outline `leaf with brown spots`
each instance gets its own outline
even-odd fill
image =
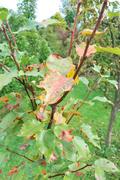
[[[73,83],[73,80],[69,78],[69,79],[63,76],[57,72],[50,72],[40,84],[38,87],[43,88],[45,89],[47,94],[46,93],[45,101],[44,99],[45,104],[53,104],[57,102],[61,97],[65,91],[70,91],[72,87]]]
[[[18,173],[18,167],[16,166],[12,168],[8,173],[9,176],[11,176],[17,173]]]

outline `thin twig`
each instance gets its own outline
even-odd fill
[[[8,35],[5,27],[3,23],[2,26],[2,30],[7,41],[10,49],[12,58],[14,62],[15,63],[18,70],[18,71],[20,70],[20,66],[16,58],[16,47],[17,49],[16,39],[12,32],[12,31],[8,23],[9,22],[6,22],[6,26],[8,30],[8,31],[11,35],[12,37],[12,41],[10,39]],[[33,88],[28,84],[27,86],[27,83],[24,78],[23,76],[22,79],[18,78],[16,78],[24,87],[25,90],[30,100],[32,107],[33,110],[37,109],[36,108],[36,104],[34,96],[35,98],[35,96]],[[29,93],[29,92],[30,91],[33,97],[32,99]],[[14,43],[14,47],[12,43],[12,42],[13,41]]]
[[[20,66],[16,59],[16,53],[13,45],[8,35],[5,27],[3,23],[2,26],[2,30],[7,41],[10,49],[11,51],[11,56],[13,60],[16,65],[17,69],[20,70]]]
[[[74,173],[75,173],[84,169],[88,167],[91,167],[92,165],[93,164],[88,164],[84,166],[83,167],[73,171],[69,171],[67,172]],[[52,178],[60,176],[65,176],[66,173],[58,173],[60,174],[56,174],[48,177],[48,178]]]
[[[75,35],[76,31],[77,21],[79,13],[80,6],[81,4],[80,0],[79,0],[77,6],[76,16],[75,16],[73,29],[71,33],[70,48],[69,46],[68,56],[72,55],[71,54],[72,49]]]
[[[86,59],[86,55],[91,41],[94,37],[97,30],[98,29],[103,17],[103,14],[107,5],[108,0],[104,0],[104,3],[103,3],[101,11],[98,19],[94,29],[91,36],[87,42],[86,47],[84,51],[83,57],[80,59],[80,62],[78,67],[74,75],[73,79],[75,79],[77,76],[83,64]],[[54,104],[59,104],[66,96],[69,92],[70,91],[65,92],[64,95]]]
[[[97,77],[93,85],[89,90],[85,96],[83,100],[79,106],[78,103],[76,104],[74,108],[76,108],[77,112],[85,103],[85,102],[88,98],[92,92],[96,87],[98,84],[98,80],[97,82],[98,78]],[[67,121],[67,123],[68,125],[74,116],[74,114],[72,114]]]
[[[90,44],[95,35],[95,34],[99,27],[102,20],[105,9],[107,6],[108,0],[104,0],[100,14],[97,21],[94,29],[90,37],[91,38],[88,38],[84,52],[82,58],[81,57],[79,65],[74,75],[73,79],[75,79],[77,76],[83,64],[86,59],[86,55]]]
[[[10,72],[10,69],[5,65],[1,63],[0,62],[0,67],[2,67],[8,72]]]
[[[35,161],[29,158],[24,155],[10,149],[10,148],[4,146],[6,145],[0,144],[0,145],[0,146],[4,147],[6,151],[10,151],[8,152],[15,154],[24,158],[31,162],[33,162]]]
[[[48,125],[47,129],[50,129],[52,125],[55,111],[56,111],[56,105],[51,105],[52,110],[49,124]]]
[[[14,46],[17,48],[16,38],[15,37],[12,32],[12,31],[8,22],[6,22],[6,26],[8,30],[12,37],[13,43],[14,41]]]
[[[108,0],[104,0],[100,13],[100,14],[97,21],[94,29],[90,37],[87,41],[86,45],[82,58],[81,58],[79,63],[77,64],[79,64],[77,69],[76,70],[75,75],[74,73],[73,79],[77,79],[76,78],[83,64],[86,59],[86,55],[88,51],[89,46],[91,42],[94,37],[96,32],[99,27],[102,20],[105,9],[107,6]],[[53,106],[57,107],[58,104],[63,101],[63,100],[67,95],[70,91],[66,91],[63,95],[57,102],[52,105]],[[51,116],[54,116],[53,111],[51,112]],[[80,7],[80,3],[77,10],[78,11]],[[73,37],[72,39],[74,40]]]
[[[32,99],[29,93],[25,80],[23,79],[22,83],[29,98],[32,106],[32,109],[35,110],[36,108],[34,105],[34,99]]]

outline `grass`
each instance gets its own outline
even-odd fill
[[[79,111],[80,111],[82,121],[87,124],[91,125],[92,129],[97,132],[101,140],[101,144],[102,150],[96,150],[96,153],[102,157],[108,158],[110,160],[115,163],[118,167],[120,170],[120,113],[117,114],[116,122],[115,122],[113,130],[112,144],[110,148],[106,148],[105,145],[104,141],[105,141],[106,134],[109,121],[111,109],[111,107],[109,104],[96,101],[92,106],[85,104],[81,107]],[[69,99],[69,97],[73,97],[76,99],[84,99],[85,95],[86,95],[87,91],[86,87],[81,83],[77,86],[76,86],[70,94],[67,99]],[[101,91],[99,90],[93,91],[90,95],[88,99],[91,100],[93,97],[98,96],[103,96]],[[112,176],[108,176],[107,179],[114,180],[120,180],[120,174],[113,174]],[[75,120],[75,118],[73,118],[71,123],[76,123]]]

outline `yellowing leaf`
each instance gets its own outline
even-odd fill
[[[75,73],[75,67],[74,64],[68,73],[67,76],[69,78],[73,78]],[[78,74],[74,81],[76,85],[77,84],[79,83],[79,79]]]
[[[61,113],[57,112],[55,112],[54,116],[54,120],[55,124],[61,124],[65,123],[66,120],[64,116],[63,118],[63,115]]]
[[[71,90],[73,84],[73,80],[71,79],[69,79],[63,76],[57,72],[50,72],[40,84],[38,87],[43,88],[46,90],[46,94],[47,93],[44,102],[45,100],[45,104],[53,104],[57,102],[63,94],[66,91],[70,91],[70,88]]]
[[[91,36],[91,35],[93,31],[94,30],[89,29],[85,29],[81,32],[79,33],[82,34],[84,36]],[[101,35],[105,33],[107,31],[105,30],[102,32],[96,31],[95,35]]]
[[[120,56],[120,48],[118,47],[113,48],[111,47],[96,47],[97,52],[108,53],[114,54]]]
[[[87,44],[83,42],[84,43],[81,43],[79,47],[77,44],[76,49],[76,51],[78,55],[78,56],[82,57],[84,53],[86,45]],[[96,53],[96,49],[94,45],[90,45],[87,51],[86,56],[87,57],[89,57],[95,53]]]
[[[9,12],[8,13],[8,9],[0,7],[0,20],[2,21],[6,20]]]
[[[71,69],[73,65],[72,60],[70,57],[64,58],[60,57],[59,55],[53,54],[48,57],[46,65],[47,65],[48,69],[54,72],[56,71],[63,75],[66,75]]]

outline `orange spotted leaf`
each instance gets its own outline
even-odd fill
[[[11,176],[17,173],[18,173],[18,167],[16,166],[12,168],[8,173],[9,176]]]
[[[40,84],[38,87],[43,88],[46,90],[46,96],[44,102],[45,100],[45,104],[53,104],[57,102],[61,97],[65,91],[70,91],[72,87],[73,83],[73,79],[69,78],[69,79],[57,72],[50,72]]]
[[[70,134],[73,132],[70,130],[63,130],[60,135],[59,137],[62,141],[63,140],[67,142],[71,142],[73,140],[74,136]]]

